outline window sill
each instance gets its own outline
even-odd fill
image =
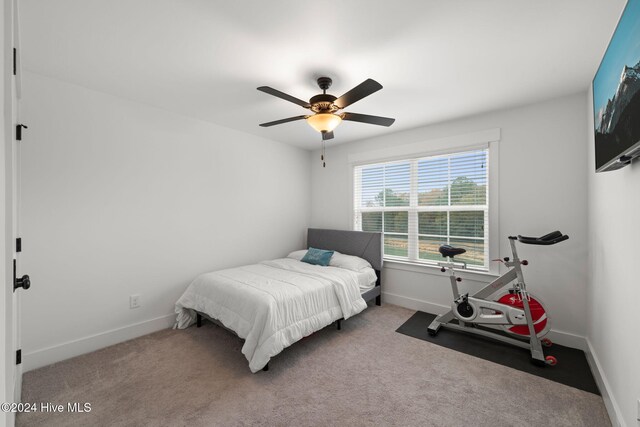
[[[419,263],[415,263],[401,260],[384,258],[383,261],[383,267],[391,269],[434,275],[442,275],[442,273],[439,266]],[[491,281],[500,276],[500,274],[496,272],[470,269],[456,269],[456,275],[464,279],[480,281]]]

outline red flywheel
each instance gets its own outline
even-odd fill
[[[534,325],[534,329],[538,337],[544,336],[549,331],[550,327],[545,309],[542,303],[537,298],[530,294],[529,295],[529,304]],[[497,301],[497,302],[515,307],[515,308],[524,309],[524,305],[519,295],[510,293],[504,293]],[[511,334],[522,337],[529,337],[530,335],[528,325],[503,325],[504,330]]]

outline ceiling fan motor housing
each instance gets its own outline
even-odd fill
[[[311,110],[316,113],[333,113],[339,109],[333,102],[337,99],[335,96],[328,94],[319,94],[312,97],[309,101]]]
[[[338,98],[332,95],[326,94],[326,90],[330,88],[332,84],[332,79],[328,77],[321,77],[317,79],[318,86],[323,90],[323,94],[319,94],[311,98],[309,102],[311,106],[311,110],[316,113],[333,113],[339,109],[339,108],[332,103]]]

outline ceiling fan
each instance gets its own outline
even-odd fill
[[[260,124],[263,127],[268,127],[289,122],[305,119],[310,126],[322,134],[322,140],[325,141],[334,138],[333,130],[344,120],[384,126],[389,127],[396,119],[370,115],[346,112],[337,113],[341,110],[381,89],[382,85],[372,79],[368,79],[344,94],[338,98],[326,93],[332,83],[332,79],[328,77],[320,77],[316,80],[323,93],[314,96],[307,102],[267,86],[257,87],[258,90],[291,102],[310,110],[312,114],[292,117]]]

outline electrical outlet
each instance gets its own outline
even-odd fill
[[[130,309],[132,309],[139,308],[141,305],[140,299],[140,295],[131,295],[130,298]]]

